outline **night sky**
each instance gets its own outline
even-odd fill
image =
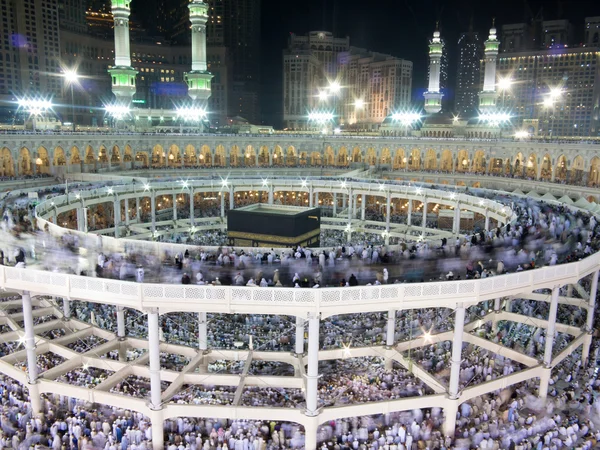
[[[261,50],[262,72],[261,107],[265,123],[279,125],[282,117],[282,51],[287,45],[289,33],[304,34],[312,30],[334,31],[337,36],[349,36],[351,45],[411,60],[414,64],[413,85],[413,98],[418,96],[426,84],[428,40],[434,30],[436,20],[440,20],[440,28],[450,50],[449,87],[454,85],[456,66],[455,56],[457,40],[461,32],[467,31],[472,17],[474,30],[487,37],[494,16],[498,29],[506,23],[531,22],[533,17],[541,17],[545,20],[569,19],[573,26],[577,43],[583,39],[584,17],[600,15],[600,0],[543,1],[539,0],[318,0],[262,0],[262,46]]]

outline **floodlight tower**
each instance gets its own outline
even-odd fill
[[[112,90],[117,99],[118,103],[129,104],[136,91],[136,76],[138,72],[131,66],[130,50],[129,19],[131,13],[130,6],[131,0],[112,0],[111,3],[114,20],[115,56],[115,63],[113,67],[108,70],[112,79]]]
[[[428,114],[434,114],[439,112],[442,107],[442,99],[444,94],[440,90],[441,62],[443,51],[443,45],[440,36],[440,32],[437,28],[438,24],[429,45],[430,66],[429,64],[429,82],[428,91],[424,93],[425,103],[424,108]]]
[[[479,93],[479,108],[481,112],[487,112],[495,110],[498,96],[496,78],[496,68],[500,42],[497,38],[496,33],[496,29],[493,23],[488,40],[486,40],[484,44],[485,48],[485,66],[483,91]]]
[[[201,0],[191,0],[189,6],[192,36],[192,71],[185,74],[185,80],[188,86],[188,94],[194,102],[199,101],[205,103],[211,97],[211,82],[213,75],[207,69],[206,44],[206,25],[208,18],[208,5]]]

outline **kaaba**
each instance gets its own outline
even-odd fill
[[[229,246],[255,247],[295,247],[299,245],[306,247],[320,247],[320,208],[304,208],[300,207],[269,205],[260,203],[228,211],[227,220],[228,240]]]

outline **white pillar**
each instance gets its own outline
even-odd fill
[[[319,193],[317,192],[314,194],[315,198],[314,205],[315,207],[319,207]]]
[[[234,208],[234,191],[233,184],[230,188],[229,192],[230,208],[228,209],[233,210]]]
[[[552,360],[553,340],[554,342],[556,320],[558,305],[558,299],[560,290],[560,286],[555,286],[552,291],[552,294],[550,308],[548,323],[545,340],[544,363],[545,367],[549,368],[551,364]]]
[[[117,336],[120,340],[124,339],[126,335],[125,324],[125,311],[124,307],[120,306],[117,306]]]
[[[539,398],[546,399],[549,387],[549,382],[551,375],[551,368],[543,368],[541,369],[538,394]]]
[[[317,443],[318,425],[319,425],[317,416],[314,419],[306,422],[304,426],[305,432],[305,441],[304,450],[317,450]]]
[[[160,353],[159,330],[159,315],[157,309],[152,309],[148,314],[148,334],[149,356],[149,369],[151,389],[150,407],[154,410],[158,410],[162,408],[161,403],[161,390],[160,367]]]
[[[119,225],[121,221],[121,212],[120,201],[117,196],[115,199],[113,203],[114,211],[114,219],[115,233],[114,231],[115,238],[119,238],[120,237],[119,232]]]
[[[207,326],[207,313],[205,312],[198,313],[199,329],[199,337],[198,335],[199,343],[199,351],[205,351],[208,349]]]
[[[490,227],[490,220],[489,211],[490,210],[486,209],[485,214],[485,225],[484,227],[486,232],[488,232]]]
[[[24,291],[22,295],[23,313],[25,336],[24,347],[25,345],[27,360],[27,378],[29,384],[35,384],[38,377],[37,361],[36,356],[36,349],[34,331],[32,307],[31,297],[29,291]]]
[[[494,301],[494,312],[492,320],[492,331],[497,332],[497,325],[498,321],[497,318],[501,311],[501,299],[497,297]]]
[[[396,314],[396,310],[388,310],[387,324],[386,339],[386,346],[391,347],[395,344],[395,336]]]
[[[350,194],[348,196],[347,208],[348,214],[348,220],[350,223],[353,217],[353,195],[351,191],[350,190]]]
[[[444,436],[454,439],[455,434],[456,422],[458,410],[458,400],[453,401],[447,401],[446,406],[444,409],[444,417],[443,432]]]
[[[156,202],[155,195],[154,191],[152,191],[150,196],[151,208],[151,231],[153,235],[154,238],[154,234],[156,230]]]
[[[451,362],[451,369],[449,387],[449,395],[450,399],[457,399],[459,395],[459,379],[462,356],[463,333],[464,329],[465,313],[465,308],[463,304],[458,303],[455,312],[455,320],[452,351]]]
[[[366,213],[366,195],[364,194],[362,194],[361,201],[361,221],[365,221]]]
[[[312,184],[309,188],[309,206],[310,208],[314,207],[314,194],[312,186]]]
[[[150,416],[152,427],[151,433],[152,437],[152,450],[164,450],[164,425],[163,412],[161,408],[157,410],[151,410],[151,418]]]
[[[129,203],[129,199],[127,198],[125,198],[125,223],[127,226],[130,224],[130,220]]]
[[[274,201],[274,189],[272,185],[270,185],[268,191],[268,203],[269,205],[273,205]]]
[[[427,205],[427,200],[426,197],[423,201],[422,223],[422,230],[424,234],[426,227],[427,213],[428,203]]]
[[[454,212],[453,229],[453,234],[457,236],[460,232],[460,204],[457,202]]]
[[[593,274],[592,277],[588,307],[586,323],[586,327],[585,329],[587,333],[582,347],[582,361],[584,365],[588,362],[590,348],[592,341],[593,326],[596,300],[598,286],[599,272],[597,269]]]
[[[410,198],[408,201],[408,208],[407,225],[410,227],[412,224],[412,201]]]
[[[311,313],[308,318],[309,326],[308,355],[307,380],[306,387],[306,415],[310,416],[314,416],[318,415],[318,380],[319,344],[319,317]]]
[[[386,230],[388,233],[390,229],[391,215],[391,195],[388,191],[386,198]]]
[[[136,222],[139,223],[141,222],[140,219],[141,212],[140,197],[136,197],[136,213],[135,218],[136,216]]]
[[[337,213],[337,193],[333,193],[333,214],[334,218]]]
[[[177,198],[176,194],[174,194],[172,195],[173,209],[173,220],[176,221],[177,221]]]
[[[295,353],[298,355],[302,355],[304,352],[304,322],[305,322],[303,318],[297,315],[296,320],[295,346]]]
[[[195,207],[194,202],[194,193],[193,189],[190,189],[189,197],[189,201],[190,207],[189,205],[190,211],[190,226],[194,226],[195,211],[194,208]],[[223,205],[224,198],[222,194],[221,197],[221,202]]]
[[[65,320],[66,320],[70,319],[71,315],[70,300],[66,299],[68,298],[63,298],[63,316]]]

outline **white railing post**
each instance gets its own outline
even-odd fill
[[[592,341],[592,336],[594,329],[594,322],[595,306],[598,287],[599,274],[599,270],[593,271],[588,304],[585,330],[586,334],[582,348],[582,361],[583,365],[586,365],[588,361],[590,349]]]

